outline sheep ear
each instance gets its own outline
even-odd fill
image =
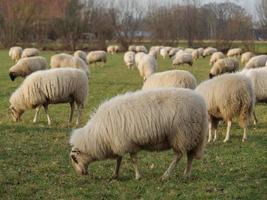
[[[76,157],[74,156],[76,155],[71,155],[72,160],[77,164],[78,164],[78,161]]]

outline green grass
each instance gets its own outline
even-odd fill
[[[0,50],[0,57],[0,175],[0,199],[111,199],[267,199],[267,142],[266,138],[267,126],[267,105],[257,105],[256,111],[260,120],[259,125],[249,127],[248,143],[241,143],[242,131],[235,121],[231,133],[231,141],[225,145],[222,141],[225,130],[225,124],[220,125],[218,141],[206,146],[204,159],[193,163],[192,177],[188,179],[181,177],[185,166],[185,157],[179,163],[174,175],[166,182],[160,182],[160,177],[169,164],[172,158],[172,151],[158,153],[144,152],[139,153],[140,161],[140,169],[143,175],[142,179],[137,182],[134,178],[134,172],[128,154],[123,160],[119,181],[109,181],[116,161],[110,160],[95,162],[89,166],[89,176],[78,177],[72,168],[69,159],[70,147],[68,143],[71,130],[67,125],[69,109],[68,104],[56,105],[51,105],[49,109],[52,120],[52,125],[48,127],[43,109],[40,113],[40,118],[37,124],[32,123],[34,111],[27,111],[22,117],[22,122],[16,123],[12,122],[8,114],[9,98],[12,92],[18,87],[22,80],[21,77],[12,83],[8,76],[8,70],[12,63],[8,56],[8,50]],[[88,101],[83,114],[82,124],[86,124],[90,114],[101,102],[117,94],[139,89],[142,85],[142,80],[136,70],[130,71],[123,64],[122,54],[109,56],[107,65],[103,67],[91,66],[92,77],[89,84],[90,88]],[[192,72],[199,81],[207,79],[209,70],[208,59],[199,59],[192,68],[185,66],[180,67]],[[170,60],[159,59],[160,72],[171,68]],[[43,52],[42,54],[48,59],[55,52]]]

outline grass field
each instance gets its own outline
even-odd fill
[[[258,125],[249,127],[248,143],[241,143],[242,132],[235,120],[231,133],[230,142],[225,144],[222,142],[226,129],[225,125],[221,125],[219,131],[219,140],[206,146],[204,159],[193,163],[192,177],[188,179],[183,178],[182,174],[185,166],[185,156],[180,162],[174,174],[169,181],[161,182],[160,177],[169,164],[172,158],[172,151],[157,153],[141,152],[139,165],[143,176],[141,180],[135,181],[133,169],[128,154],[123,160],[120,178],[116,181],[109,181],[115,164],[114,160],[96,162],[89,166],[89,176],[80,177],[76,175],[69,161],[69,155],[70,147],[68,143],[71,130],[67,125],[69,105],[51,105],[49,109],[53,124],[49,127],[42,108],[37,125],[32,123],[34,113],[33,109],[23,114],[21,122],[17,123],[12,122],[8,114],[9,98],[11,94],[23,80],[19,77],[15,82],[11,82],[8,75],[8,70],[12,63],[8,56],[8,50],[0,50],[0,169],[0,199],[10,200],[17,199],[122,199],[240,199],[267,199],[267,105],[257,105],[256,110],[260,121]],[[83,114],[82,125],[86,123],[91,112],[102,102],[118,94],[139,89],[142,84],[142,80],[139,76],[137,70],[131,71],[126,68],[123,63],[122,54],[109,56],[107,65],[103,67],[91,67],[91,73],[89,97]],[[208,59],[198,59],[192,68],[185,66],[180,67],[190,71],[194,74],[199,82],[208,78]],[[160,72],[171,68],[170,60],[159,59]],[[56,52],[43,52],[42,55],[48,59]]]

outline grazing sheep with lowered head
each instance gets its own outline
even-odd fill
[[[21,57],[22,53],[22,48],[17,46],[15,47],[11,47],[9,51],[9,55],[13,61],[18,62],[18,61]]]
[[[226,136],[224,142],[228,141],[230,137],[230,130],[233,118],[235,117],[239,117],[239,124],[244,130],[242,142],[247,141],[247,126],[254,107],[255,101],[255,97],[251,81],[245,76],[240,74],[224,74],[222,76],[202,82],[196,89],[204,98],[206,102],[208,108],[209,120],[209,137],[208,141],[211,142],[214,133],[213,141],[215,141],[217,137],[217,127],[220,120],[224,120],[227,124],[227,129]]]
[[[11,80],[14,81],[18,76],[25,77],[36,71],[41,70],[47,69],[49,67],[45,58],[40,56],[33,56],[35,57],[30,57],[22,58],[13,66],[9,69],[9,75]]]
[[[169,178],[183,154],[187,153],[187,166],[185,170],[185,176],[190,176],[193,158],[198,159],[202,157],[205,144],[208,125],[207,112],[206,105],[202,97],[195,92],[188,89],[163,88],[151,90],[144,90],[117,96],[102,104],[83,128],[74,130],[71,136],[70,141],[72,148],[70,156],[75,171],[80,175],[84,175],[88,173],[88,165],[94,161],[108,159],[116,159],[117,162],[113,178],[118,178],[122,157],[129,152],[134,167],[136,179],[140,179],[141,175],[138,168],[137,159],[137,154],[140,150],[157,151],[172,149],[175,156],[169,167],[161,177],[164,181]]]
[[[142,90],[143,89],[150,89],[162,87],[169,87],[184,88],[195,89],[197,85],[197,83],[196,79],[190,72],[183,70],[169,70],[171,71],[167,71],[155,73],[153,74],[144,82]]]
[[[217,50],[217,49],[212,47],[208,47],[206,48],[205,48],[203,53],[203,57],[209,56],[218,51]]]
[[[133,69],[135,64],[135,53],[133,51],[129,51],[125,53],[124,56],[124,61],[126,65],[129,69]]]
[[[232,48],[234,49],[229,49],[227,53],[227,57],[231,57],[240,56],[242,52],[242,49],[240,48]]]
[[[239,61],[235,58],[224,58],[216,61],[214,65],[212,67],[209,73],[209,78],[213,78],[215,76],[221,75],[221,74],[234,72],[239,70]]]
[[[245,69],[257,68],[264,67],[267,61],[267,55],[258,55],[260,56],[255,56],[250,59],[245,66]]]
[[[39,56],[40,52],[38,49],[34,48],[25,48],[22,53],[21,58],[29,57],[38,56]]]
[[[241,57],[241,64],[246,64],[251,58],[255,56],[254,53],[250,52],[246,52],[242,54]]]
[[[178,51],[175,56],[175,57],[172,62],[172,64],[173,68],[174,68],[179,65],[186,64],[190,65],[191,67],[193,64],[193,59],[192,54],[184,52],[180,53],[178,52],[180,51]]]
[[[85,102],[88,92],[88,78],[82,70],[69,68],[61,68],[59,69],[53,69],[40,71],[33,73],[27,77],[15,92],[11,96],[9,101],[10,105],[11,114],[14,121],[19,121],[22,115],[26,110],[36,108],[35,116],[33,122],[36,122],[38,113],[41,106],[43,106],[47,115],[48,125],[51,125],[51,120],[48,114],[48,105],[51,104],[66,103],[70,103],[71,110],[70,115],[69,122],[73,121],[72,120],[74,109],[74,103],[76,103],[78,110],[78,115],[76,124],[79,124],[80,119],[81,115]]]
[[[157,68],[157,63],[154,57],[150,55],[146,55],[142,56],[140,61],[137,66],[138,69],[141,77],[143,77],[144,81],[151,75],[156,72]]]
[[[210,59],[210,65],[214,65],[212,64],[216,63],[217,60],[225,58],[225,55],[221,52],[216,52],[214,53],[213,53]]]
[[[107,53],[104,51],[98,50],[100,51],[92,51],[88,53],[87,58],[87,62],[88,64],[95,63],[97,64],[97,62],[101,62],[106,63],[107,61]]]

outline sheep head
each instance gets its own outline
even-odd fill
[[[24,111],[22,111],[18,109],[11,105],[9,108],[11,115],[12,118],[14,122],[16,122],[20,121],[21,117],[21,115],[22,115]]]
[[[88,173],[88,167],[90,160],[90,158],[88,154],[82,152],[77,148],[75,148],[73,147],[70,154],[70,158],[73,166],[75,170],[78,175],[87,175]]]
[[[14,81],[15,80],[17,76],[15,72],[10,72],[9,75],[11,80]]]

